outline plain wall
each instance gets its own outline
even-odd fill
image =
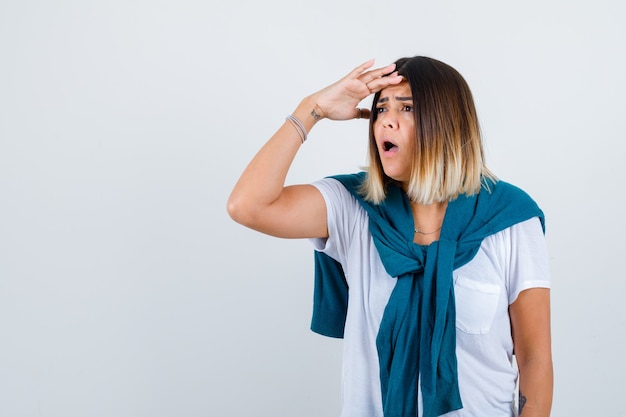
[[[247,162],[303,97],[334,81],[371,57],[381,66],[405,55],[428,55],[453,65],[464,75],[473,90],[483,130],[488,164],[498,176],[528,191],[545,211],[553,281],[553,345],[556,378],[553,417],[622,415],[626,316],[623,299],[626,286],[619,253],[624,247],[624,183],[626,179],[622,153],[625,138],[625,5],[619,1],[401,1],[390,3],[363,0],[298,2],[284,0],[219,2],[189,0],[25,1],[0,0],[0,417],[337,416],[340,404],[341,342],[310,333],[313,252],[307,241],[281,240],[257,234],[232,222],[224,210],[229,191]],[[310,182],[327,175],[356,171],[366,161],[366,121],[320,122],[297,157],[288,182]]]

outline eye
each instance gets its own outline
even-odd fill
[[[376,113],[380,114],[381,113],[385,112],[386,110],[386,108],[382,107],[377,107],[376,109]]]
[[[402,111],[407,112],[413,112],[413,106],[411,105],[406,105],[402,107]]]

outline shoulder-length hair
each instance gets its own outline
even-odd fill
[[[402,58],[396,61],[396,69],[409,83],[413,99],[415,123],[415,151],[409,183],[406,191],[408,196],[412,201],[424,204],[450,201],[462,194],[471,195],[479,193],[481,186],[489,187],[485,179],[496,181],[496,177],[486,168],[479,124],[472,94],[464,78],[452,67],[435,59],[420,56],[409,58]],[[377,204],[382,202],[386,195],[386,185],[394,180],[385,175],[374,136],[374,125],[378,117],[376,107],[381,92],[377,92],[373,98],[369,129],[369,158],[366,177],[362,191],[365,199]]]

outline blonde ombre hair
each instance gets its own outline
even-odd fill
[[[415,151],[409,183],[406,191],[408,196],[412,201],[423,204],[429,204],[454,200],[461,194],[472,195],[480,191],[481,186],[489,187],[486,179],[497,181],[496,177],[486,168],[479,124],[471,92],[464,78],[453,67],[429,57],[417,56],[410,58],[402,58],[396,61],[396,69],[409,83],[413,99],[415,123]],[[386,184],[394,181],[384,173],[374,134],[374,125],[377,119],[376,107],[381,92],[377,92],[373,98],[369,131],[369,159],[366,178],[362,191],[365,199],[377,204],[382,202],[386,196]]]

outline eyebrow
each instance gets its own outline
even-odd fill
[[[406,97],[398,96],[394,98],[398,101],[411,101],[414,99],[410,96]],[[389,97],[385,97],[378,100],[377,99],[377,104],[381,104],[385,103],[389,101]]]

